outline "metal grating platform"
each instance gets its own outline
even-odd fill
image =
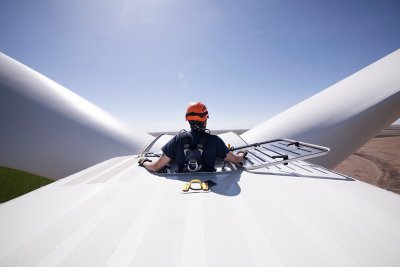
[[[266,167],[283,164],[286,165],[290,162],[308,159],[325,155],[331,150],[329,148],[306,143],[288,139],[277,139],[273,140],[230,149],[237,152],[243,150],[247,151],[246,160],[243,165],[243,169],[249,170],[258,169],[262,167]]]

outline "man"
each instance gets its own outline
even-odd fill
[[[160,170],[169,163],[172,159],[176,160],[177,166],[177,172],[195,172],[197,171],[212,172],[216,171],[215,166],[215,162],[218,157],[234,164],[238,164],[244,161],[245,152],[240,152],[236,155],[232,153],[222,140],[222,139],[215,135],[211,135],[206,128],[209,116],[206,106],[200,102],[189,104],[186,114],[186,119],[190,125],[191,131],[178,134],[170,140],[167,144],[162,147],[163,155],[155,161],[144,158],[139,161],[139,165],[144,167],[149,170],[156,172]]]

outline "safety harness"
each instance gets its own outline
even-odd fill
[[[202,167],[202,155],[205,148],[207,144],[210,134],[206,132],[201,132],[197,143],[193,148],[191,145],[191,137],[189,133],[185,132],[181,133],[183,141],[183,148],[185,157],[185,161],[184,172],[195,172],[199,171]]]

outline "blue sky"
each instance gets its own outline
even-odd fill
[[[0,2],[0,51],[36,70],[106,110],[135,128],[147,131],[170,131],[187,127],[183,117],[189,101],[202,101],[207,105],[210,114],[209,129],[249,128],[326,88],[386,55],[400,48],[400,1],[305,1],[283,0],[278,1],[158,0],[84,0],[57,1],[47,0],[28,1],[4,0]]]

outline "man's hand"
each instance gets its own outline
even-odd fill
[[[143,167],[150,171],[157,172],[167,165],[171,160],[169,157],[164,154],[159,158],[155,159],[154,163],[152,160],[151,160],[147,158],[143,158],[139,160],[138,165],[139,163],[139,166]],[[147,162],[149,163],[146,163]]]
[[[224,159],[224,161],[227,161],[235,164],[239,164],[245,161],[245,157],[246,153],[245,151],[241,151],[236,155],[231,152],[228,153]]]
[[[243,151],[239,151],[237,154],[238,157],[241,158],[241,162],[238,164],[243,165],[246,159],[246,155],[249,153],[245,150]]]
[[[241,152],[243,154],[243,158],[245,158],[248,153],[245,149],[244,151],[240,151],[236,154],[239,155]]]
[[[151,162],[153,161],[147,158],[142,158],[138,161],[138,165],[142,167],[144,167],[143,163],[144,164],[146,162]]]

